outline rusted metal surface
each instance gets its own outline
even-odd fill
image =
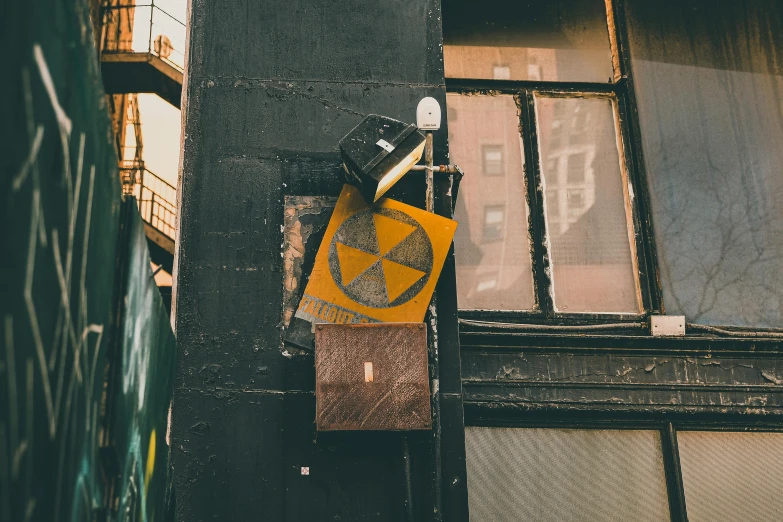
[[[315,365],[316,369],[316,423],[318,431],[371,430],[425,430],[431,428],[430,391],[428,379],[426,331],[424,323],[387,323],[358,325],[318,324],[315,331],[316,343]]]

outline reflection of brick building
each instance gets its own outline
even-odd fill
[[[544,98],[536,104],[536,117],[539,127],[539,157],[555,289],[559,294],[559,311],[580,310],[634,311],[639,308],[631,258],[633,238],[625,211],[626,196],[610,99],[581,100],[574,102],[561,98]],[[465,96],[451,93],[447,98],[450,126],[450,156],[469,173],[456,218],[467,225],[457,232],[465,240],[457,247],[458,289],[462,305],[469,308],[492,309],[534,309],[537,305],[533,295],[529,227],[519,113],[513,96]],[[551,81],[558,78],[558,67],[573,73],[573,53],[542,49],[495,48],[497,60],[489,60],[490,47],[446,45],[445,49],[446,73],[461,76],[498,74],[497,64],[490,70],[488,64],[519,63],[520,67],[504,71],[510,78],[539,79],[542,75]]]
[[[540,159],[546,206],[545,210],[555,285],[557,309],[565,312],[571,310],[638,311],[637,286],[632,256],[634,249],[630,215],[626,213],[628,198],[626,194],[627,178],[620,162],[611,100],[597,98],[574,103],[565,99],[543,100],[540,106],[550,108],[551,121],[541,112]]]
[[[457,235],[460,246],[458,257],[458,290],[460,299],[479,308],[516,309],[531,309],[534,302],[530,247],[527,227],[519,224],[527,222],[522,154],[515,103],[511,96],[501,96],[488,98],[448,95],[448,115],[452,128],[460,131],[452,133],[450,139],[450,157],[468,173],[463,182],[455,218],[460,224]]]
[[[546,144],[542,143],[547,149],[540,159],[546,178],[545,196],[547,207],[548,233],[562,236],[595,202],[595,170],[593,166],[597,147],[589,126],[591,121],[589,108],[577,107],[574,114],[568,114],[563,104],[556,105],[542,109],[541,121],[550,121]]]

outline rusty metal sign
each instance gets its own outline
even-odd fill
[[[384,322],[422,322],[457,226],[454,221],[387,198],[370,207],[356,188],[345,184],[338,200],[317,255],[311,276],[295,315],[299,318],[314,323],[350,324]]]
[[[430,394],[428,377],[426,331],[424,323],[396,323],[359,325],[317,324],[315,335],[316,343],[315,357],[316,377],[316,426],[319,431],[352,430],[425,430],[431,428]]]

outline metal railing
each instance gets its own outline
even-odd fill
[[[107,5],[103,6],[102,54],[121,53],[149,53],[157,56],[181,71],[184,69],[186,34],[186,24],[159,6],[176,7],[174,0],[152,0],[142,5]]]
[[[143,166],[126,164],[120,168],[123,189],[123,193],[136,197],[142,219],[153,228],[172,240],[175,240],[176,222],[176,188],[154,174]]]

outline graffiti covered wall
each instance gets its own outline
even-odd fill
[[[177,351],[175,339],[170,327],[168,314],[154,280],[143,223],[134,200],[130,199],[128,217],[124,222],[127,250],[127,272],[125,276],[122,320],[120,328],[121,349],[108,382],[109,393],[106,424],[106,443],[116,474],[111,488],[114,492],[114,507],[118,520],[148,521],[168,519],[173,516],[170,490],[169,448],[167,440],[168,417],[175,375]]]
[[[33,2],[4,2],[0,10],[0,40],[6,50],[0,93],[0,144],[0,213],[3,223],[0,234],[0,449],[0,521],[55,521],[122,518],[116,492],[110,489],[112,470],[107,466],[101,446],[106,418],[105,383],[123,357],[109,358],[110,353],[129,354],[132,361],[152,362],[150,346],[159,342],[173,353],[173,339],[166,320],[148,318],[162,307],[158,294],[128,309],[129,323],[148,324],[141,331],[156,330],[156,335],[144,335],[141,341],[123,342],[118,328],[126,286],[120,274],[144,279],[150,275],[146,245],[124,245],[119,239],[122,200],[117,166],[86,1],[40,0]],[[144,473],[125,482],[138,481],[145,495],[131,496],[123,506],[155,497],[155,506],[162,506],[167,474],[165,428],[170,382],[157,385],[160,374],[141,364],[134,364],[134,379],[128,381],[128,392],[139,393],[141,377],[146,378],[146,397],[167,406],[143,411],[144,419],[121,412],[128,434],[118,454],[120,471],[137,456],[128,450],[137,432]],[[149,460],[150,432],[157,432],[155,457]],[[170,376],[174,362],[170,359],[162,373]],[[135,257],[130,265],[121,251],[131,251]],[[146,513],[134,519],[147,520]]]
[[[107,348],[111,331],[120,194],[115,153],[111,142],[87,10],[83,2],[46,1],[6,3],[3,34],[18,52],[8,53],[0,102],[3,106],[0,128],[3,145],[1,190],[3,218],[1,289],[3,355],[0,380],[3,390],[0,411],[0,520],[85,520],[104,503],[97,446]]]

